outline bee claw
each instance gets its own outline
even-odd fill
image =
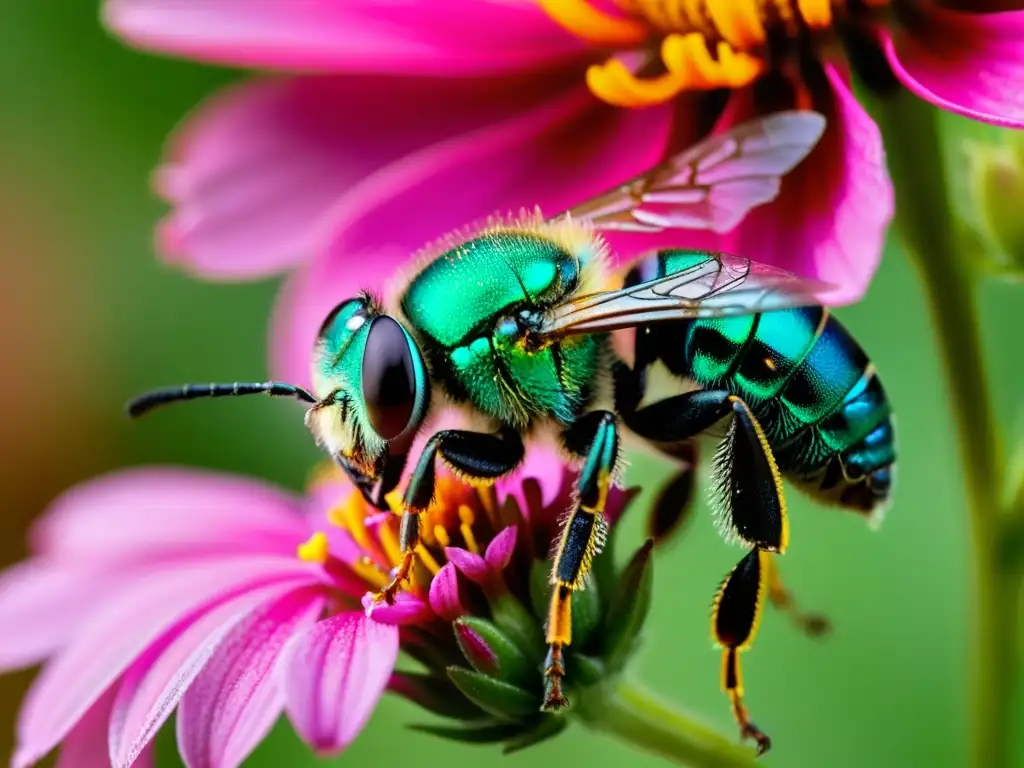
[[[771,739],[753,723],[747,722],[742,725],[741,732],[741,739],[753,739],[756,743],[756,756],[760,757],[771,748]]]

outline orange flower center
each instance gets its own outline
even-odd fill
[[[506,510],[499,509],[494,489],[489,487],[474,488],[449,475],[439,473],[432,505],[421,514],[420,543],[416,549],[415,586],[425,590],[447,559],[444,552],[445,547],[457,546],[481,555],[493,536],[514,520],[505,518]],[[372,589],[380,589],[390,581],[390,571],[402,560],[399,533],[402,508],[400,492],[395,491],[386,498],[392,513],[384,516],[369,506],[358,491],[353,491],[327,512],[326,521],[329,525],[345,530],[364,554],[356,561],[345,565]],[[298,547],[297,556],[306,561],[327,564],[332,558],[327,535],[323,532],[317,532]],[[334,467],[319,473],[314,482],[328,480],[334,473]]]
[[[586,81],[593,94],[611,104],[624,107],[646,107],[668,101],[683,91],[738,88],[749,84],[769,70],[769,41],[798,39],[801,35],[823,31],[849,12],[847,0],[613,0],[620,12],[614,15],[592,5],[588,0],[537,0],[550,17],[571,32],[597,46],[623,50],[657,50],[661,72],[650,76],[639,76],[616,57],[587,69]],[[860,5],[880,9],[892,0],[860,0]]]

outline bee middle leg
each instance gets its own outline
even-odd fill
[[[521,437],[512,430],[503,430],[495,434],[491,434],[462,430],[443,430],[433,435],[428,441],[413,471],[403,497],[403,510],[399,538],[401,558],[391,582],[375,596],[374,602],[393,604],[397,595],[411,580],[416,549],[420,541],[420,515],[429,507],[435,491],[436,461],[439,457],[460,476],[470,481],[489,483],[513,471],[523,461],[524,447]]]
[[[546,638],[549,648],[545,664],[545,691],[544,710],[557,710],[569,704],[561,686],[565,674],[563,651],[571,642],[571,600],[573,592],[584,588],[594,557],[600,553],[606,534],[605,507],[619,453],[619,440],[616,416],[609,411],[594,411],[582,417],[565,431],[562,439],[569,451],[585,458],[577,483],[577,504],[563,526],[551,575],[552,593],[546,628]]]
[[[771,580],[771,553],[783,553],[788,541],[788,521],[780,473],[764,432],[749,406],[740,398],[724,390],[697,390],[665,399],[623,415],[629,428],[645,439],[666,443],[693,438],[728,416],[729,428],[715,455],[714,466],[716,481],[715,495],[724,527],[750,549],[722,584],[715,598],[712,621],[715,638],[723,650],[722,683],[743,736],[756,740],[759,754],[769,749],[771,739],[750,720],[744,704],[739,654],[753,643]]]

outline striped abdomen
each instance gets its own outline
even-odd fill
[[[782,473],[815,495],[868,514],[886,501],[890,492],[895,454],[890,405],[874,368],[861,348],[840,323],[823,307],[805,307],[738,317],[696,320],[686,324],[681,354],[670,367],[694,380],[702,388],[726,389],[745,400],[759,418]]]

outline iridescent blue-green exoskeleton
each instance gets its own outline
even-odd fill
[[[709,139],[641,176],[550,220],[533,214],[491,222],[471,233],[449,238],[427,254],[390,308],[367,294],[342,301],[323,323],[313,356],[313,392],[282,383],[194,385],[147,394],[130,404],[133,415],[173,400],[262,392],[306,400],[308,427],[372,503],[386,510],[385,496],[407,476],[402,498],[401,563],[378,599],[390,601],[409,584],[419,542],[419,516],[432,500],[438,459],[468,481],[491,482],[516,470],[529,443],[541,432],[555,432],[567,457],[580,462],[576,505],[566,520],[553,562],[544,709],[563,707],[564,649],[571,642],[571,595],[583,586],[604,536],[604,503],[620,462],[620,437],[629,432],[676,457],[692,457],[692,445],[704,433],[720,434],[714,494],[725,527],[750,550],[721,586],[715,602],[714,632],[724,649],[723,682],[744,735],[754,737],[763,751],[769,740],[748,718],[742,703],[738,653],[751,643],[766,595],[780,605],[787,600],[771,556],[786,550],[788,535],[782,476],[827,501],[870,515],[888,500],[894,457],[889,405],[873,368],[860,348],[819,302],[827,286],[734,256],[690,250],[661,250],[637,262],[620,288],[612,288],[602,230],[651,231],[698,228],[728,231],[752,207],[775,198],[781,177],[806,156],[821,135],[825,121],[811,112],[777,114]],[[440,403],[460,405],[480,428],[436,430],[418,456],[408,457],[413,441]],[[677,378],[681,393],[651,403],[647,372],[657,363]],[[637,329],[633,365],[613,353],[611,331]],[[662,495],[682,506],[681,495]]]

